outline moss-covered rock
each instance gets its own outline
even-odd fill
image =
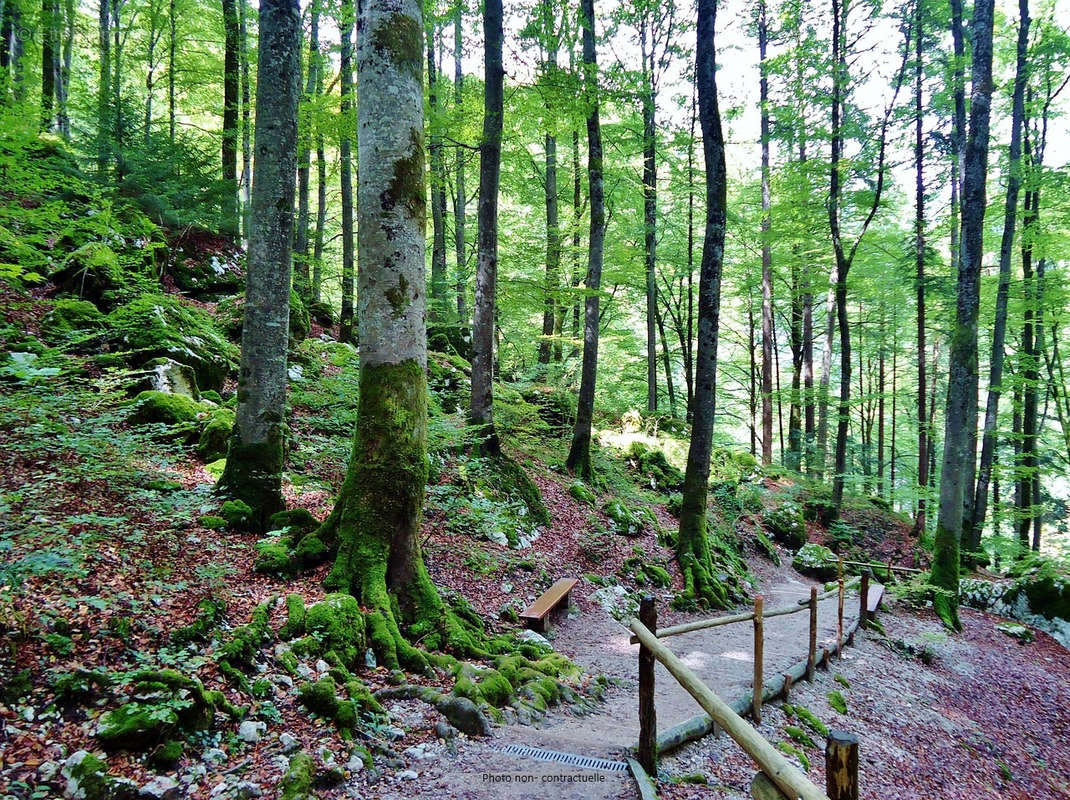
[[[221,664],[226,663],[232,667],[248,670],[254,666],[256,654],[261,646],[273,638],[273,632],[269,624],[269,608],[272,600],[259,605],[254,611],[250,623],[234,630],[232,637],[218,649],[218,658]]]
[[[682,471],[670,463],[661,449],[651,448],[639,441],[633,441],[628,449],[626,457],[630,468],[643,478],[644,482],[652,489],[659,491],[678,491],[683,488],[684,476]]]
[[[288,534],[292,535],[309,533],[319,527],[319,521],[311,512],[304,508],[298,507],[290,510],[278,512],[270,517],[269,523],[271,530],[286,530]]]
[[[209,530],[219,530],[225,528],[227,525],[227,521],[222,517],[215,515],[204,515],[198,518],[198,523],[203,527]]]
[[[248,504],[241,500],[229,500],[224,502],[220,510],[220,514],[227,522],[231,527],[241,530],[248,529],[252,525],[253,517],[253,510]]]
[[[169,425],[186,425],[198,422],[199,416],[208,414],[210,407],[201,404],[186,395],[168,393],[157,391],[145,391],[136,396],[127,419],[134,424],[161,423]]]
[[[203,641],[219,624],[223,617],[225,609],[225,604],[222,600],[204,599],[197,604],[197,615],[192,623],[186,626],[178,628],[172,633],[171,640],[174,644],[184,645],[197,641]]]
[[[217,707],[233,715],[238,712],[224,700],[221,694],[206,691],[200,681],[183,675],[173,670],[145,670],[133,676],[133,695],[134,699],[102,715],[97,725],[96,736],[106,749],[134,749],[150,747],[169,738],[176,732],[207,728],[211,724]]]
[[[569,488],[569,493],[571,497],[578,501],[589,505],[593,507],[597,505],[597,498],[593,491],[580,481],[574,481]]]
[[[291,290],[290,298],[289,331],[290,347],[295,346],[308,337],[311,328],[309,311],[304,304],[296,291]]]
[[[322,644],[323,652],[325,656],[333,653],[344,666],[352,668],[358,664],[358,659],[362,658],[367,644],[365,628],[365,618],[355,598],[350,594],[337,593],[329,595],[322,601],[313,605],[308,610],[305,619],[305,630]]]
[[[151,753],[147,760],[148,764],[154,769],[164,771],[172,769],[181,759],[184,751],[184,743],[179,740],[170,740],[164,742]]]
[[[330,303],[321,300],[311,302],[308,307],[310,318],[320,325],[327,328],[331,327],[334,323],[334,308]]]
[[[198,385],[204,389],[220,390],[225,377],[236,369],[239,354],[237,349],[216,327],[210,314],[200,308],[184,304],[173,296],[155,295],[143,295],[111,312],[107,318],[107,339],[114,348],[125,351],[134,365],[152,357],[169,357],[194,369]]]
[[[822,581],[832,580],[838,576],[838,559],[832,551],[826,547],[815,543],[807,543],[800,548],[792,561],[792,565],[798,572]]]
[[[291,757],[286,771],[279,785],[280,795],[281,800],[311,800],[316,796],[312,791],[312,785],[314,773],[314,762],[310,755],[302,751],[295,754]]]
[[[790,500],[786,500],[774,508],[766,512],[763,518],[763,524],[776,540],[791,549],[796,550],[803,546],[807,540],[807,533],[802,508],[796,503]]]
[[[603,507],[603,511],[613,524],[615,532],[620,535],[632,537],[641,535],[643,528],[643,524],[635,513],[619,498],[611,498]]]
[[[61,298],[55,302],[52,308],[42,319],[42,330],[47,334],[54,336],[60,336],[79,331],[89,331],[101,328],[104,322],[104,316],[93,303],[85,300],[69,298]]]
[[[1070,575],[1052,559],[1034,555],[1025,561],[1015,569],[1016,579],[1004,596],[1004,602],[1012,603],[1023,593],[1028,600],[1030,611],[1048,619],[1061,619],[1070,622]]]
[[[256,543],[257,556],[254,565],[254,570],[264,574],[287,575],[292,574],[295,570],[296,564],[289,550],[288,539],[282,538],[267,538]]]
[[[104,242],[89,242],[70,253],[62,265],[48,276],[50,281],[62,291],[90,301],[97,305],[105,304],[115,299],[115,293],[126,285],[127,278],[124,274],[115,251]]]
[[[174,255],[168,266],[168,274],[178,288],[192,297],[203,298],[215,298],[240,291],[244,285],[244,257],[240,250],[220,235],[194,227],[185,231],[173,241]]]
[[[66,779],[65,796],[82,800],[134,800],[139,794],[138,785],[128,779],[108,775],[108,766],[101,758],[85,750],[79,750],[66,760],[62,769],[62,774]]]
[[[233,411],[227,408],[217,408],[212,413],[202,431],[196,447],[197,454],[204,462],[211,462],[226,456],[232,429],[235,422],[235,415]]]
[[[142,366],[143,371],[132,388],[132,393],[144,390],[149,390],[186,396],[196,401],[201,399],[195,371],[189,366],[165,357],[151,359]]]
[[[287,621],[279,632],[279,638],[286,640],[293,639],[304,634],[307,613],[303,597],[295,592],[286,596],[285,602],[287,611]]]

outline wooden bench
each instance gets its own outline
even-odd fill
[[[570,592],[578,580],[571,578],[562,578],[557,581],[532,604],[519,615],[531,629],[541,632],[545,632],[551,612],[556,608],[562,605],[567,606]]]

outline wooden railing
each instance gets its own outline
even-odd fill
[[[639,701],[640,733],[636,769],[655,775],[658,753],[691,738],[690,733],[724,730],[749,754],[761,771],[751,786],[755,797],[784,797],[808,800],[857,800],[857,737],[831,732],[826,747],[827,794],[823,793],[741,717],[748,710],[756,723],[760,723],[763,697],[789,693],[792,681],[804,676],[812,681],[817,662],[817,610],[819,600],[838,595],[836,655],[841,654],[845,635],[850,641],[856,627],[867,619],[869,574],[844,582],[842,560],[836,588],[819,594],[816,586],[811,587],[810,598],[793,605],[765,611],[763,596],[756,596],[753,611],[658,629],[653,596],[645,596],[640,604],[639,617],[630,620],[631,642],[640,644],[639,661]],[[749,698],[733,707],[724,702],[659,640],[685,633],[752,620],[754,632],[754,660],[753,687]],[[709,717],[709,728],[679,734],[658,737],[654,697],[654,660],[660,661],[683,688],[693,696]],[[764,680],[764,620],[809,610],[809,634],[807,659],[780,675],[767,687]],[[859,619],[845,633],[844,624],[845,590],[860,583]],[[826,647],[820,659],[826,664],[831,655]]]

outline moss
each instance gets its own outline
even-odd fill
[[[214,515],[204,515],[198,518],[198,524],[207,529],[212,530],[218,530],[226,527],[227,521],[222,517]]]
[[[193,622],[188,625],[175,630],[171,637],[172,643],[180,646],[205,639],[218,625],[224,615],[225,603],[221,600],[205,599],[197,603],[197,615]]]
[[[807,535],[802,509],[795,502],[788,500],[766,513],[763,518],[763,523],[777,541],[794,550],[798,550],[806,543]]]
[[[644,482],[657,491],[677,491],[682,488],[684,481],[684,474],[676,467],[669,462],[661,449],[647,447],[642,441],[632,441],[626,456],[630,467],[644,478]]]
[[[228,662],[232,667],[250,669],[254,664],[255,656],[261,645],[270,639],[272,635],[268,622],[269,608],[273,600],[269,600],[255,608],[252,620],[249,624],[240,627],[235,630],[231,639],[223,645],[218,652],[219,660]]]
[[[829,729],[814,713],[804,706],[797,705],[793,707],[794,715],[809,728],[822,737],[827,737],[829,734]]]
[[[805,771],[809,771],[810,767],[810,763],[809,759],[805,753],[794,745],[788,742],[781,741],[776,744],[777,748],[787,755],[795,758],[802,766]]]
[[[106,299],[114,299],[115,293],[126,286],[127,278],[119,263],[118,257],[112,248],[101,242],[89,242],[70,253],[60,268],[52,273],[48,278],[62,291],[69,292],[98,303]]]
[[[797,726],[785,726],[784,731],[787,736],[801,745],[805,747],[812,748],[817,747],[810,735]]]
[[[269,524],[272,530],[286,529],[290,534],[308,533],[316,529],[320,523],[311,512],[304,508],[298,507],[293,509],[278,512],[270,517]]]
[[[196,422],[200,414],[207,412],[210,409],[185,395],[173,394],[150,390],[142,392],[136,397],[128,418],[132,424],[161,423],[169,425],[177,425]]]
[[[291,644],[292,652],[298,656],[305,657],[318,657],[324,651],[321,642],[313,636],[304,636],[295,640]]]
[[[289,331],[290,347],[295,346],[308,337],[311,328],[309,311],[296,291],[291,290],[290,297],[289,320]]]
[[[326,676],[313,683],[305,683],[298,689],[298,698],[301,703],[312,712],[333,720],[338,709],[339,701],[335,682],[331,677]]]
[[[184,751],[184,745],[182,741],[178,740],[170,740],[164,742],[151,753],[148,758],[148,764],[154,769],[160,771],[164,771],[172,769],[180,760]]]
[[[314,762],[310,755],[302,751],[295,754],[290,758],[287,769],[280,782],[279,787],[281,800],[311,800],[314,796],[312,792],[312,784],[314,772]]]
[[[285,444],[286,426],[280,421],[269,425],[264,441],[246,442],[241,439],[239,427],[234,429],[228,445],[228,456],[223,472],[216,487],[217,492],[244,503],[251,509],[246,528],[255,531],[264,531],[271,516],[286,507],[282,495],[282,473],[285,460]]]
[[[842,693],[837,690],[833,690],[826,695],[830,706],[836,711],[841,714],[847,714],[847,703]]]
[[[294,551],[294,557],[298,564],[305,568],[312,567],[324,562],[330,556],[330,548],[315,534],[308,534],[301,539]]]
[[[204,462],[210,462],[226,456],[228,444],[235,421],[235,415],[232,410],[225,408],[219,408],[214,410],[202,431],[196,447],[196,453]]]
[[[582,482],[577,481],[570,484],[569,491],[570,496],[580,502],[585,503],[593,507],[597,504],[597,498],[593,492]]]
[[[807,543],[800,548],[793,559],[792,566],[799,572],[823,581],[836,578],[838,573],[838,559],[827,547],[814,543]]]
[[[478,690],[481,697],[492,706],[499,707],[507,705],[514,695],[514,688],[509,681],[498,671],[494,669],[487,669],[479,674]]]
[[[422,74],[422,32],[417,22],[410,16],[400,13],[393,13],[389,17],[380,20],[372,34],[372,45],[383,57],[388,59],[400,72],[406,72],[418,82]],[[422,172],[419,177],[422,183]]]
[[[276,656],[278,663],[291,675],[297,673],[297,668],[299,663],[296,656],[292,650],[286,650]]]
[[[323,601],[315,604],[308,609],[305,620],[305,629],[322,643],[325,652],[332,651],[339,657],[344,665],[351,668],[358,664],[366,648],[365,618],[355,598],[347,594],[337,593],[328,595]]]
[[[56,675],[51,682],[51,688],[58,704],[69,704],[84,699],[92,693],[94,686],[103,689],[110,687],[113,682],[112,675],[103,670],[88,670],[80,668],[73,671]],[[31,687],[29,669],[9,678],[6,686],[8,690],[14,689],[13,696],[3,695],[4,701],[10,704],[18,702],[29,693]]]
[[[365,684],[356,678],[352,678],[346,682],[346,687],[349,697],[358,708],[362,712],[378,715],[384,715],[387,713]]]
[[[305,630],[306,610],[303,598],[300,594],[292,593],[287,595],[285,600],[287,612],[287,621],[279,632],[279,638],[286,640],[293,639],[304,634]]]
[[[215,403],[218,405],[223,405],[223,400],[220,394],[214,390],[208,390],[201,393],[201,399]]]
[[[48,334],[59,335],[68,334],[72,332],[98,329],[103,326],[104,317],[94,304],[88,301],[68,298],[63,298],[56,301],[52,308],[41,320],[42,330]]]
[[[289,575],[294,571],[296,565],[285,543],[286,539],[270,539],[257,542],[257,557],[253,567],[255,571],[268,574]]]
[[[615,532],[621,535],[630,536],[637,536],[642,533],[643,525],[639,519],[620,498],[612,498],[603,507],[603,511],[613,523]]]
[[[645,581],[650,583],[657,587],[666,588],[671,586],[672,580],[668,571],[664,568],[656,564],[652,564],[648,563],[642,567],[641,574],[645,577]]]
[[[253,510],[248,504],[241,500],[229,500],[224,502],[219,513],[227,522],[232,527],[238,529],[244,529],[250,526],[252,520]]]

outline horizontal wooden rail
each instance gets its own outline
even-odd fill
[[[657,630],[655,635],[660,639],[700,630],[736,623],[749,621],[754,618],[754,611],[750,611],[727,616],[710,618],[681,624]],[[808,608],[810,601],[808,597],[798,601],[799,605],[784,607],[764,612],[763,617],[767,618],[781,616],[796,613]],[[838,587],[817,596],[818,601],[838,594]],[[851,588],[861,580],[857,577],[845,583],[845,589]],[[640,643],[638,637],[634,635],[630,637],[630,644]]]
[[[844,561],[843,564],[849,566],[858,566],[884,570],[890,569],[894,571],[917,573],[927,572],[928,570],[887,564],[883,563],[867,562]]]
[[[828,800],[828,796],[812,783],[775,748],[725,702],[699,680],[697,676],[650,631],[637,619],[631,618],[629,627],[644,647],[650,650],[687,692],[692,695],[713,721],[729,734],[754,761],[758,766],[788,797],[806,800]]]

